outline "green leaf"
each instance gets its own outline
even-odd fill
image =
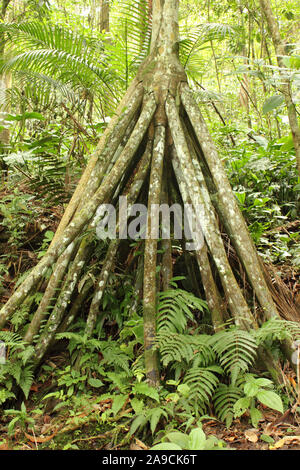
[[[260,441],[261,440],[268,443],[273,443],[275,442],[273,438],[271,436],[264,434],[263,433],[260,437]]]
[[[145,383],[137,383],[133,388],[133,393],[138,394],[144,395],[149,397],[157,401],[159,401],[159,396],[157,390],[154,388]]]
[[[283,406],[282,401],[279,395],[272,391],[266,390],[262,390],[258,392],[256,396],[259,401],[266,406],[270,408],[278,411],[282,413],[283,413]]]
[[[280,149],[283,151],[290,152],[293,148],[294,150],[294,143],[292,133],[290,133],[290,134],[279,139],[276,141],[280,144],[282,144]]]
[[[144,408],[144,404],[143,400],[139,400],[139,399],[135,397],[130,400],[130,403],[136,415],[140,414],[143,410]]]
[[[263,416],[262,414],[257,408],[253,407],[250,410],[250,414],[252,425],[256,428],[258,425],[259,421]]]
[[[111,409],[115,417],[117,414],[121,409],[125,403],[128,397],[127,395],[118,395],[113,398],[113,404]]]
[[[28,119],[34,119],[43,120],[45,119],[43,115],[37,112],[25,112],[25,113],[17,115],[7,114],[4,118],[8,121],[20,121]]]
[[[260,379],[256,379],[255,382],[258,385],[262,387],[273,387],[273,382],[271,380],[263,378],[258,378]]]
[[[244,387],[244,392],[246,396],[250,397],[254,397],[260,389],[258,385],[256,383],[252,382],[247,382]]]
[[[7,429],[8,429],[8,435],[13,435],[15,426],[19,420],[19,419],[18,415],[17,417],[13,418],[12,422],[11,420],[10,422]]]
[[[235,195],[241,204],[244,205],[246,197],[246,193],[244,192],[235,192]]]
[[[204,431],[200,428],[196,428],[191,431],[189,435],[189,450],[203,450],[205,446],[206,438]]]
[[[176,444],[172,443],[168,443],[166,442],[164,443],[158,444],[151,448],[150,450],[182,450],[182,448]]]
[[[166,440],[168,440],[172,443],[177,445],[182,449],[189,449],[189,436],[183,433],[178,431],[174,431],[167,434],[163,439],[164,441]]]
[[[142,414],[141,414],[137,416],[132,423],[130,430],[130,435],[133,435],[136,431],[137,429],[141,427],[142,428],[147,422],[147,418]]]
[[[152,434],[153,435],[159,422],[161,417],[165,415],[164,411],[160,408],[156,408],[151,414],[150,422],[150,426]]]
[[[186,384],[180,384],[179,386],[178,384],[177,390],[179,393],[185,397],[187,397],[188,396],[190,391],[190,387]]]
[[[279,106],[283,103],[284,99],[283,95],[273,95],[264,102],[263,107],[263,114],[266,114]]]
[[[89,378],[88,383],[90,385],[93,387],[98,388],[104,385],[104,383],[99,379],[93,378]]]
[[[242,416],[249,407],[251,402],[251,398],[249,397],[243,397],[236,401],[236,402],[233,407],[235,417],[239,417]]]

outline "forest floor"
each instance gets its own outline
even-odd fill
[[[36,400],[29,399],[25,402],[27,410],[35,421],[34,431],[16,426],[13,436],[7,434],[8,417],[0,415],[0,450],[71,450],[75,449],[82,450],[147,450],[151,447],[152,443],[148,436],[141,437],[129,436],[128,432],[130,428],[126,419],[126,412],[131,411],[125,409],[120,415],[120,419],[105,423],[100,420],[101,412],[111,406],[111,402],[107,400],[93,405],[92,410],[84,407],[73,416],[71,409],[61,409],[55,413],[52,408],[55,403],[46,404],[43,414],[35,414]],[[267,408],[261,407],[263,417],[257,428],[252,428],[247,416],[234,420],[229,429],[222,423],[212,418],[203,421],[203,429],[207,437],[212,435],[223,441],[224,447],[234,450],[300,450],[300,419],[299,414],[293,414],[290,409],[282,415]],[[31,397],[38,394],[46,384],[33,383]]]

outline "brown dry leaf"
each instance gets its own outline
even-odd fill
[[[150,448],[141,441],[137,438],[135,438],[135,440],[136,444],[142,448],[143,450],[147,450]]]
[[[43,416],[43,420],[44,424],[49,424],[51,421],[51,416],[46,414]]]
[[[36,437],[29,434],[25,432],[25,435],[31,442],[36,443],[44,443],[50,441],[56,435],[59,430],[59,427],[54,433],[49,436],[45,437]]]
[[[297,384],[294,379],[293,377],[289,377],[289,380],[295,390],[297,390]]]
[[[247,440],[253,443],[255,443],[259,440],[258,439],[257,431],[252,429],[248,429],[250,430],[246,430],[245,433],[244,433]]]
[[[130,450],[144,450],[143,448],[134,443],[131,443],[130,446]]]
[[[272,446],[270,446],[270,450],[277,449],[282,447],[287,444],[291,444],[294,441],[298,441],[300,444],[300,436],[287,436],[281,439]]]
[[[238,438],[236,436],[232,436],[230,437],[226,437],[225,440],[229,442],[232,442],[236,440]]]

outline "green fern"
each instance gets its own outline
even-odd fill
[[[10,391],[4,388],[1,388],[0,391],[0,405],[4,403],[9,399],[12,398],[16,398],[14,394]]]
[[[209,404],[219,382],[219,377],[215,374],[223,374],[222,368],[218,366],[211,366],[204,368],[198,367],[194,367],[188,370],[185,375],[184,379],[184,383],[189,387],[189,394],[188,401],[193,403],[194,407],[196,411],[205,412]]]
[[[114,366],[115,369],[125,371],[128,376],[132,374],[129,367],[129,363],[130,359],[128,355],[123,352],[120,348],[120,345],[113,341],[105,341],[107,342],[102,342],[103,346],[101,350],[104,358],[104,362],[108,366]]]
[[[13,353],[17,351],[17,350],[21,350],[25,349],[25,344],[22,338],[19,334],[8,331],[0,331],[0,339],[10,351],[10,353]]]
[[[230,426],[234,417],[234,404],[243,396],[242,391],[239,387],[220,383],[214,394],[213,398],[214,408],[217,416],[220,420],[225,422],[227,427],[231,427]]]
[[[167,422],[170,417],[174,417],[174,410],[171,404],[167,403],[167,404],[156,407],[149,408],[145,407],[145,408],[142,412],[137,414],[134,419],[131,426],[130,431],[130,435],[137,434],[144,428],[148,425],[150,425],[150,429],[153,435],[157,427],[158,423],[164,419],[164,417]]]
[[[215,40],[219,42],[235,34],[235,30],[230,25],[215,23],[206,23],[204,24],[196,25],[193,29],[181,30],[180,53],[180,60],[185,69],[188,76],[193,79],[198,79],[205,69],[205,64],[202,51],[210,46],[210,42]]]
[[[209,344],[210,337],[206,335],[190,335],[186,334],[170,333],[162,331],[163,332],[157,334],[156,339],[156,343],[161,355],[163,366],[168,367],[169,363],[182,362],[188,363],[193,361],[193,365],[202,366],[207,366],[213,363],[215,358],[215,355],[213,350]]]
[[[188,319],[193,320],[193,311],[196,310],[202,312],[207,308],[207,303],[193,294],[181,289],[170,289],[160,293],[159,296],[157,320],[157,330],[159,334],[163,331],[182,333],[186,330]]]
[[[24,324],[28,318],[30,309],[30,307],[26,305],[25,306],[23,305],[15,311],[11,319],[12,326],[13,324],[16,330],[17,329],[22,325],[24,325]]]
[[[27,400],[30,390],[33,380],[34,377],[32,368],[30,366],[26,366],[21,369],[21,372],[20,379],[18,383],[25,396]]]
[[[296,322],[290,321],[285,320],[277,318],[272,318],[263,324],[259,329],[255,331],[255,339],[259,345],[268,342],[274,342],[274,340],[282,341],[285,340],[292,341],[300,339],[300,324]]]
[[[247,371],[254,361],[256,356],[257,344],[252,334],[248,332],[234,328],[235,329],[225,330],[214,334],[211,338],[211,346],[216,353],[220,364],[224,369],[227,374],[230,374],[231,380],[231,384],[234,386],[240,372]]]

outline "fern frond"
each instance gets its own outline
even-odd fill
[[[99,110],[112,110],[117,102],[119,97],[117,90],[120,79],[110,60],[108,51],[104,49],[102,41],[84,36],[57,25],[52,25],[37,21],[18,24],[0,24],[0,31],[5,39],[6,45],[6,54],[0,62],[0,73],[13,72],[15,77],[28,75],[27,85],[34,74],[42,90],[43,82],[47,93],[51,84],[53,93],[57,93],[54,82],[58,84],[59,89],[66,98],[70,94],[67,89],[90,98]],[[36,89],[36,96],[41,94]],[[29,85],[25,88],[33,90]]]
[[[197,78],[202,72],[201,71],[205,70],[203,55],[201,51],[210,47],[210,42],[216,40],[219,42],[235,34],[235,29],[231,26],[227,24],[211,23],[207,23],[203,24],[197,25],[191,30],[185,31],[181,31],[182,40],[180,42],[180,60],[186,71],[187,75],[192,78]]]
[[[282,341],[287,340],[291,341],[300,339],[300,324],[296,322],[284,320],[279,318],[272,318],[263,324],[259,329],[255,331],[255,337],[258,344],[261,344],[265,342],[274,342],[274,340]]]
[[[23,350],[25,351],[20,351],[18,354],[18,358],[20,358],[24,366],[28,363],[28,362],[33,356],[35,352],[35,350],[33,346],[29,345]]]
[[[234,405],[239,398],[241,398],[243,394],[242,391],[239,387],[230,385],[223,384],[219,384],[218,388],[217,388],[213,397],[213,401],[215,410],[217,416],[221,421],[225,421],[227,427],[230,427],[234,416]]]
[[[225,330],[215,334],[211,338],[211,344],[218,357],[220,364],[231,377],[231,382],[234,386],[240,372],[247,371],[253,363],[256,356],[257,346],[255,339],[251,333],[237,329],[233,329],[229,330]]]
[[[103,346],[101,350],[102,354],[103,354],[104,360],[108,365],[113,366],[117,369],[122,370],[126,372],[127,376],[132,375],[130,370],[129,365],[130,358],[121,350],[119,345],[112,341],[106,341],[108,342],[103,342]]]
[[[22,368],[19,383],[18,383],[24,394],[27,400],[30,390],[34,376],[32,368],[29,366],[27,366]]]
[[[193,358],[195,345],[192,344],[191,337],[187,335],[182,335],[175,333],[168,333],[163,331],[157,334],[156,339],[156,343],[161,354],[162,362],[165,367],[171,362],[179,362],[184,361],[189,362]]]
[[[215,355],[209,343],[209,336],[205,335],[187,335],[175,333],[170,333],[162,331],[156,335],[156,343],[161,355],[163,365],[167,367],[169,363],[182,362],[188,363],[193,361],[193,366],[207,366],[213,363]]]
[[[23,349],[25,348],[25,344],[21,336],[16,333],[15,333],[8,331],[0,331],[0,339],[4,344],[6,348],[9,348],[11,353],[12,353],[17,350]]]
[[[2,404],[10,398],[16,398],[14,394],[8,390],[4,388],[1,388],[0,391],[0,405]]]
[[[210,367],[204,368],[198,367],[194,367],[188,370],[184,378],[184,383],[188,386],[190,390],[188,400],[194,404],[195,408],[200,411],[205,412],[210,401],[219,382],[219,379],[215,372],[222,373],[222,369],[216,367]]]
[[[207,303],[193,294],[181,289],[170,289],[160,293],[159,296],[157,320],[157,329],[158,333],[165,331],[183,333],[186,328],[188,319],[193,320],[193,309],[202,312],[207,308]]]

